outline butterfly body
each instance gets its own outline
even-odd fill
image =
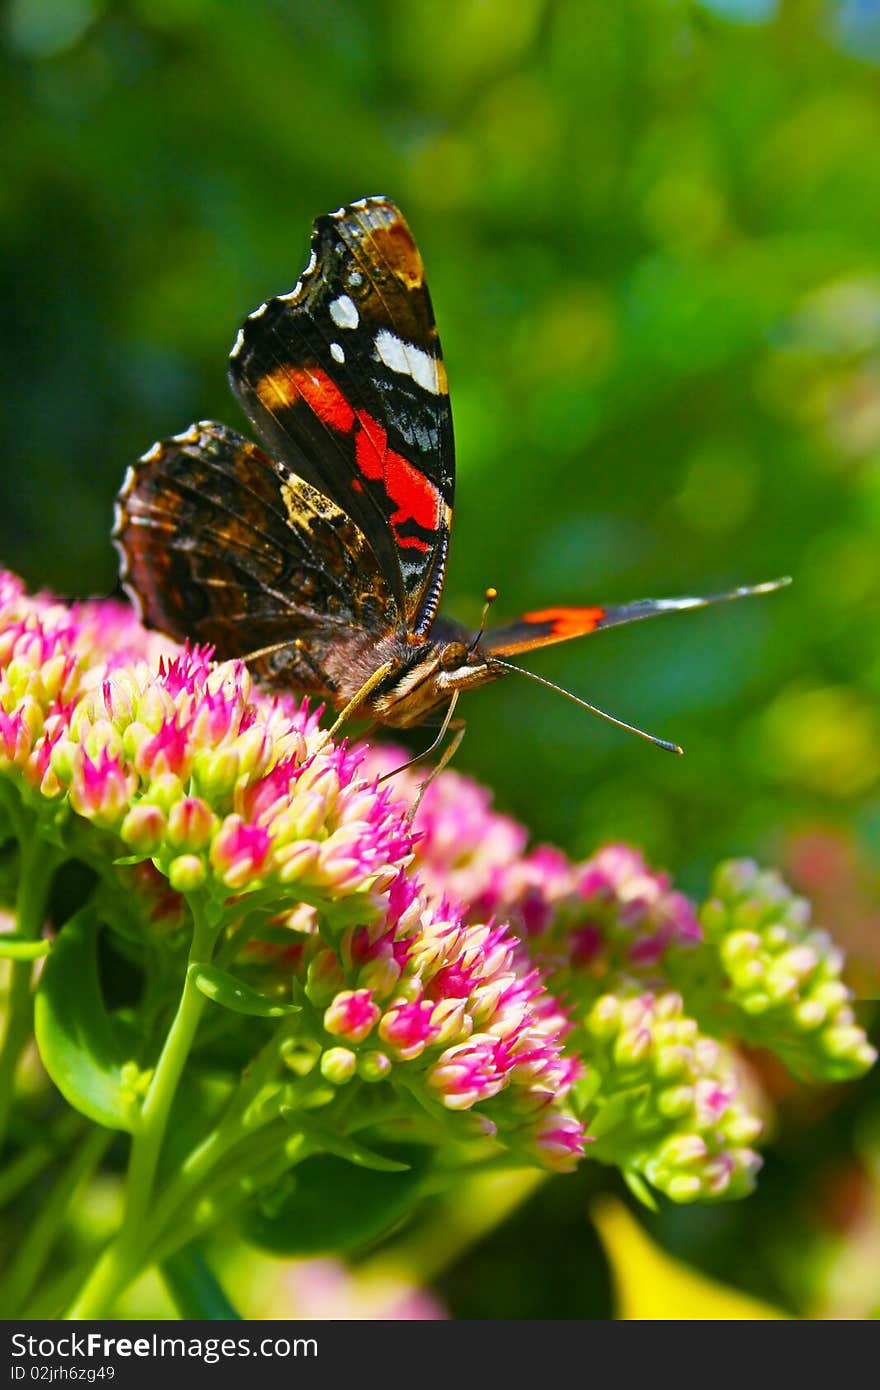
[[[450,538],[455,475],[452,423],[444,364],[420,254],[403,216],[390,200],[376,196],[344,207],[314,222],[311,259],[294,289],[259,306],[242,324],[230,356],[230,384],[266,448],[210,420],[154,445],[128,472],[117,499],[113,536],[121,559],[120,578],[149,626],[213,646],[219,659],[244,657],[264,682],[296,689],[343,711],[357,701],[363,717],[400,729],[442,720],[459,694],[508,674],[509,656],[610,626],[714,601],[706,598],[647,600],[615,607],[551,608],[527,614],[512,624],[476,634],[438,615]],[[716,596],[724,599],[777,586],[767,585]]]

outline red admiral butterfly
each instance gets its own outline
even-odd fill
[[[405,728],[443,718],[442,738],[460,693],[521,669],[506,658],[603,628],[773,589],[777,582],[704,598],[647,600],[611,607],[547,608],[477,634],[438,615],[451,525],[454,484],[453,430],[444,364],[420,254],[401,212],[385,197],[370,197],[316,220],[310,262],[293,291],[265,302],[246,318],[231,352],[230,385],[270,453],[220,424],[205,421],[155,446],[128,472],[118,498],[114,531],[123,581],[147,623],[173,636],[212,644],[221,659],[244,656],[263,680],[301,690],[348,714],[358,707],[376,723]]]

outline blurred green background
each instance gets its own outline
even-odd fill
[[[243,427],[225,383],[225,358],[242,317],[267,296],[289,289],[306,261],[313,216],[368,193],[387,192],[403,206],[425,256],[448,366],[458,446],[458,501],[446,609],[474,622],[487,584],[499,588],[499,621],[529,607],[699,592],[791,573],[796,584],[780,595],[601,635],[533,658],[534,669],[686,748],[677,760],[607,728],[535,686],[512,679],[468,699],[469,731],[456,765],[491,784],[501,805],[576,855],[611,837],[630,838],[697,892],[719,856],[749,852],[785,865],[854,954],[863,993],[874,989],[880,955],[880,711],[880,159],[880,2],[868,0],[286,0],[12,0],[4,24],[5,77],[0,90],[6,157],[0,197],[4,427],[0,560],[36,584],[79,595],[112,591],[111,501],[127,464],[158,438],[209,416]],[[674,1214],[663,1239],[696,1248],[724,1226],[743,1270],[760,1205],[727,1214]],[[781,1274],[770,1293],[797,1303]]]

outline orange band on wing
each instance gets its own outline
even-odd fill
[[[605,616],[606,610],[600,607],[586,608],[551,608],[527,613],[523,618],[527,623],[550,624],[551,628],[547,638],[562,640],[586,634],[595,630]]]
[[[331,428],[347,434],[355,423],[355,413],[340,390],[319,367],[279,366],[256,382],[256,393],[262,404],[273,414],[294,405],[302,399],[320,420]]]
[[[403,456],[388,447],[387,430],[365,410],[354,410],[342,392],[319,366],[282,365],[260,378],[255,387],[257,396],[268,411],[274,414],[303,402],[323,424],[342,434],[354,433],[356,467],[364,478],[382,482],[388,502],[394,506],[389,518],[397,546],[427,552],[433,542],[418,536],[402,534],[400,528],[409,521],[434,537],[447,519],[441,493],[430,479]],[[405,262],[414,275],[418,267],[415,262]],[[352,485],[362,491],[363,485],[355,478]]]

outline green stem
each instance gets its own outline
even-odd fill
[[[103,1317],[115,1298],[139,1271],[143,1260],[144,1238],[160,1155],[171,1108],[206,1002],[191,977],[189,966],[210,962],[219,927],[195,903],[193,907],[194,927],[184,984],[177,1012],[167,1036],[142,1107],[138,1128],[134,1134],[126,1184],[125,1210],[119,1234],[104,1253],[66,1316],[72,1319]]]
[[[63,1315],[63,1311],[67,1306],[94,1266],[94,1250],[53,1277],[50,1275],[46,1277],[30,1302],[22,1311],[21,1317],[31,1320],[56,1320]]]
[[[4,1143],[14,1095],[14,1086],[19,1060],[32,1031],[32,1003],[31,984],[33,962],[15,960],[11,963],[3,1036],[0,1045],[0,1146]],[[32,830],[28,836],[23,829],[20,841],[20,863],[16,905],[16,929],[21,936],[32,940],[37,939],[44,923],[47,899],[56,862],[55,852]]]
[[[0,1210],[9,1203],[60,1156],[69,1152],[71,1145],[84,1131],[83,1117],[74,1112],[67,1112],[61,1118],[53,1133],[39,1141],[35,1139],[0,1172]]]
[[[17,1254],[4,1284],[0,1299],[9,1316],[16,1317],[29,1297],[61,1232],[65,1216],[77,1192],[99,1163],[113,1136],[107,1131],[94,1127],[87,1134],[41,1208]]]
[[[161,1266],[162,1278],[180,1316],[185,1319],[230,1320],[240,1320],[240,1315],[231,1303],[199,1250],[191,1245],[164,1260]]]
[[[115,1240],[104,1252],[95,1265],[65,1316],[69,1320],[100,1318],[134,1275],[131,1252]]]
[[[189,966],[209,962],[217,929],[205,923],[200,914],[196,916],[187,972],[181,999],[142,1107],[139,1126],[134,1137],[127,1181],[126,1209],[122,1229],[122,1235],[137,1231],[145,1218],[152,1195],[156,1172],[172,1103],[207,1000],[190,977]]]
[[[242,1146],[231,1163],[199,1192],[196,1201],[176,1211],[176,1222],[166,1222],[156,1241],[147,1251],[150,1263],[160,1263],[193,1240],[201,1237],[221,1219],[227,1219],[241,1205],[255,1196],[261,1189],[274,1183],[288,1170],[315,1152],[316,1148],[303,1133],[291,1134],[287,1126],[269,1126],[269,1132],[258,1142]]]
[[[193,1214],[214,1207],[218,1193],[250,1178],[254,1167],[267,1154],[279,1153],[290,1132],[289,1125],[276,1119],[246,1137],[240,1131],[236,1138],[223,1142],[207,1143],[199,1148],[193,1157],[199,1160],[186,1166],[186,1170],[162,1195],[154,1210],[152,1224],[155,1241],[163,1241],[166,1232],[171,1232],[175,1237]],[[200,1217],[196,1230],[202,1230],[204,1222]],[[219,1130],[211,1138],[217,1139]]]
[[[295,1021],[288,1020],[280,1025],[245,1072],[217,1126],[197,1144],[182,1163],[177,1176],[166,1188],[152,1213],[154,1230],[161,1231],[175,1208],[190,1204],[199,1187],[223,1159],[245,1139],[277,1119],[277,1114],[268,1111],[252,1117],[247,1113],[262,1091],[270,1082],[279,1064],[282,1047],[296,1027]]]

